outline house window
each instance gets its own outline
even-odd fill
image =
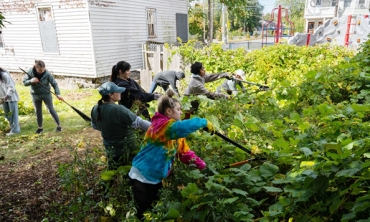
[[[359,0],[358,7],[361,8],[365,8],[365,0]]]
[[[4,48],[3,38],[2,31],[1,29],[0,31],[0,48]]]
[[[157,37],[156,28],[156,9],[151,9],[153,8],[145,10],[147,11],[147,18],[148,34],[148,38],[155,38]]]
[[[316,0],[316,4],[317,6],[321,6],[321,0]]]
[[[59,48],[54,18],[51,7],[39,7],[38,9],[37,7],[37,12],[40,36],[43,50],[44,53],[59,53]]]
[[[334,7],[335,7],[338,1],[337,0],[333,0],[331,6]]]
[[[344,7],[350,7],[351,5],[352,0],[344,0]]]

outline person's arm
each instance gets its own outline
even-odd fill
[[[5,100],[6,100],[12,97],[12,96],[16,91],[15,85],[14,85],[12,80],[11,79],[10,75],[8,73],[2,77],[5,85],[6,87],[6,93]]]
[[[246,89],[243,84],[242,82],[238,81],[238,85],[239,85],[243,93],[247,90]]]
[[[30,86],[32,84],[31,80],[33,79],[31,78],[26,74],[25,73],[23,80],[24,87],[25,86]],[[32,77],[33,75],[31,71],[32,70],[31,68],[28,72],[28,74]]]
[[[48,78],[49,82],[52,86],[54,89],[55,93],[59,98],[60,94],[60,91],[57,83],[55,79],[51,73],[49,72]]]
[[[203,118],[196,117],[191,119],[179,121],[174,121],[169,125],[167,130],[166,135],[168,135],[170,140],[176,139],[183,138],[187,136],[191,133],[197,131],[197,130],[207,126],[207,120]]]
[[[202,77],[205,79],[205,82],[210,82],[218,80],[222,78],[226,78],[230,76],[229,75],[228,73],[218,73],[214,74],[207,74]]]
[[[144,131],[148,131],[147,130],[151,124],[152,123],[146,120],[144,120],[140,117],[137,117],[134,122],[133,122],[131,126],[134,128],[138,128]]]
[[[206,163],[200,158],[196,155],[194,151],[191,150],[186,142],[185,138],[181,138],[177,140],[178,147],[177,148],[177,154],[180,161],[187,165],[193,165],[193,164],[200,170],[204,169],[206,167]]]
[[[97,115],[97,105],[93,107],[91,111],[91,125],[93,128],[93,129],[101,131],[101,129],[98,125],[96,121]]]
[[[205,88],[205,87],[202,83],[198,81],[194,81],[192,85],[191,94],[200,95],[204,95],[211,99],[220,98],[229,98],[228,96],[221,93],[210,92],[209,90]]]

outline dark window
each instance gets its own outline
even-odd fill
[[[184,14],[176,13],[176,29],[177,37],[182,38],[180,39],[184,42],[187,42],[188,40],[188,18],[187,14]]]
[[[344,7],[350,7],[351,5],[352,0],[344,0]]]

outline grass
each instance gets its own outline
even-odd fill
[[[1,133],[0,144],[0,156],[1,157],[0,163],[7,161],[16,162],[21,159],[31,156],[40,151],[49,144],[54,144],[58,142],[67,139],[72,135],[75,135],[91,125],[81,118],[72,108],[62,101],[60,101],[53,95],[53,101],[54,107],[59,117],[63,131],[60,133],[55,132],[56,124],[44,105],[43,106],[43,123],[44,133],[40,135],[35,134],[37,127],[36,114],[35,114],[32,102],[32,97],[30,93],[30,88],[17,84],[16,87],[20,99],[19,104],[19,109],[20,113],[19,118],[21,132],[16,135],[8,137],[4,135],[9,129],[9,125],[7,121],[3,121],[7,126],[1,126],[0,129],[7,129]],[[92,108],[101,97],[96,89],[61,90],[61,94],[65,101],[67,102],[89,116]]]

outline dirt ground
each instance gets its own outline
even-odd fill
[[[58,167],[58,163],[65,163],[71,161],[72,157],[68,148],[54,147],[47,147],[52,152],[40,152],[36,155],[23,159],[16,163],[7,161],[8,162],[0,165],[0,221],[41,221],[50,203],[57,200],[59,188],[57,171]],[[100,133],[92,128],[88,128],[77,136],[85,138],[91,143],[101,143],[101,141],[91,138],[100,138]]]

